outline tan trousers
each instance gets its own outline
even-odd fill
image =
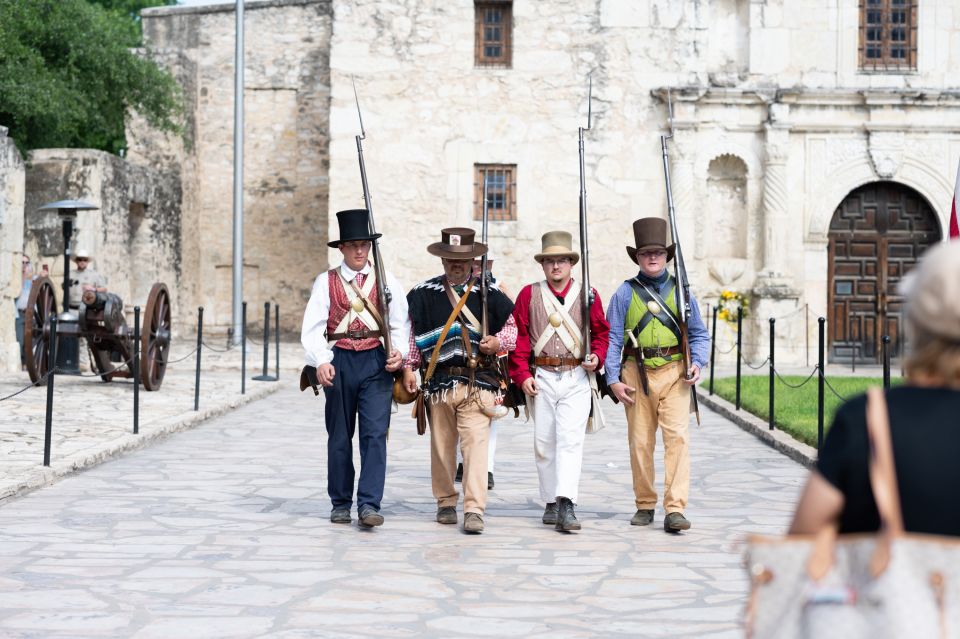
[[[457,506],[459,495],[454,482],[457,465],[456,445],[459,438],[463,461],[464,513],[470,512],[484,514],[487,495],[487,469],[488,441],[491,419],[482,412],[482,405],[494,405],[494,395],[489,391],[481,390],[459,383],[453,390],[447,391],[434,403],[432,396],[428,405],[430,416],[432,490],[439,507]]]
[[[658,497],[654,485],[655,476],[654,455],[657,427],[661,429],[665,452],[664,508],[667,513],[676,512],[683,513],[688,502],[690,477],[689,442],[690,387],[681,382],[682,361],[673,362],[659,368],[647,368],[649,395],[644,395],[636,362],[631,359],[624,363],[621,372],[621,381],[636,389],[634,406],[625,406],[636,509],[655,509]]]

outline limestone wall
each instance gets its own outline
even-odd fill
[[[19,347],[15,333],[15,301],[21,289],[23,241],[24,169],[23,160],[12,139],[7,136],[8,130],[0,126],[0,372],[20,371]]]
[[[145,306],[152,285],[160,280],[168,285],[173,309],[180,310],[181,245],[180,240],[180,189],[176,179],[102,151],[73,149],[46,149],[32,151],[27,158],[24,243],[35,263],[48,264],[58,299],[58,306],[62,305],[63,247],[62,222],[55,211],[38,211],[39,207],[47,203],[66,199],[82,200],[98,206],[98,210],[78,212],[72,240],[74,252],[83,247],[95,257],[92,266],[107,278],[109,290],[118,294],[124,301],[130,325],[134,306]],[[180,332],[180,324],[174,323],[175,334]]]
[[[244,230],[244,297],[250,302],[252,323],[265,300],[280,304],[283,329],[298,331],[314,276],[326,266],[328,133],[330,6],[329,0],[275,0],[246,3]],[[183,312],[194,314],[198,305],[205,306],[205,322],[225,330],[231,322],[232,277],[233,99],[235,15],[233,6],[171,7],[143,11],[144,42],[149,55],[169,67],[182,83],[188,108],[184,141],[158,135],[136,120],[129,126],[130,157],[154,167],[175,170],[181,178],[183,191]]]

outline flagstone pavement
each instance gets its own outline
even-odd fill
[[[0,505],[0,636],[7,637],[380,637],[443,636],[528,637],[549,636],[739,637],[747,587],[742,565],[742,543],[748,533],[783,533],[806,473],[803,468],[706,409],[701,427],[692,426],[691,530],[681,535],[664,534],[660,508],[653,527],[629,526],[634,509],[622,409],[609,404],[607,428],[587,438],[580,502],[581,533],[561,534],[541,524],[530,424],[508,419],[500,428],[494,489],[490,495],[484,535],[472,536],[434,522],[435,504],[430,494],[428,438],[418,437],[405,409],[395,417],[389,444],[389,463],[382,529],[368,530],[328,523],[322,399],[290,388],[291,376],[280,391],[167,440]]]

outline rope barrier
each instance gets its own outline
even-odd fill
[[[747,367],[752,369],[757,370],[761,368],[766,365],[769,361],[769,357],[762,362],[756,366],[751,365],[741,353],[740,358]]]
[[[776,369],[774,369],[774,373],[781,383],[788,387],[792,389],[798,389],[802,387],[808,383],[818,371],[818,366],[814,366],[814,368],[812,371],[804,381],[797,385],[793,385],[786,381]]]
[[[846,401],[849,399],[843,396],[837,392],[829,382],[825,375],[824,376],[821,372],[821,376],[825,384],[831,391],[836,397],[842,401]]]
[[[229,352],[235,348],[235,345],[231,345],[224,349],[219,349],[211,346],[205,342],[202,342],[202,346],[214,352],[221,353]]]
[[[183,361],[193,356],[198,350],[198,348],[194,348],[194,349],[184,356],[178,359],[172,360],[167,360],[166,365],[178,363]]]
[[[39,386],[45,382],[49,376],[53,371],[48,371],[47,373],[35,382],[32,383],[9,395],[0,398],[0,402],[10,399],[36,386]]]
[[[127,360],[120,363],[112,369],[100,372],[73,374],[73,376],[86,377],[84,378],[97,377],[107,375],[120,370],[122,368],[129,365],[133,360],[133,356]]]

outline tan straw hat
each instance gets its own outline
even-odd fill
[[[574,266],[579,260],[579,254],[572,250],[572,237],[570,233],[565,231],[551,231],[544,234],[541,239],[542,245],[542,251],[533,257],[540,264],[546,257],[569,257]]]

